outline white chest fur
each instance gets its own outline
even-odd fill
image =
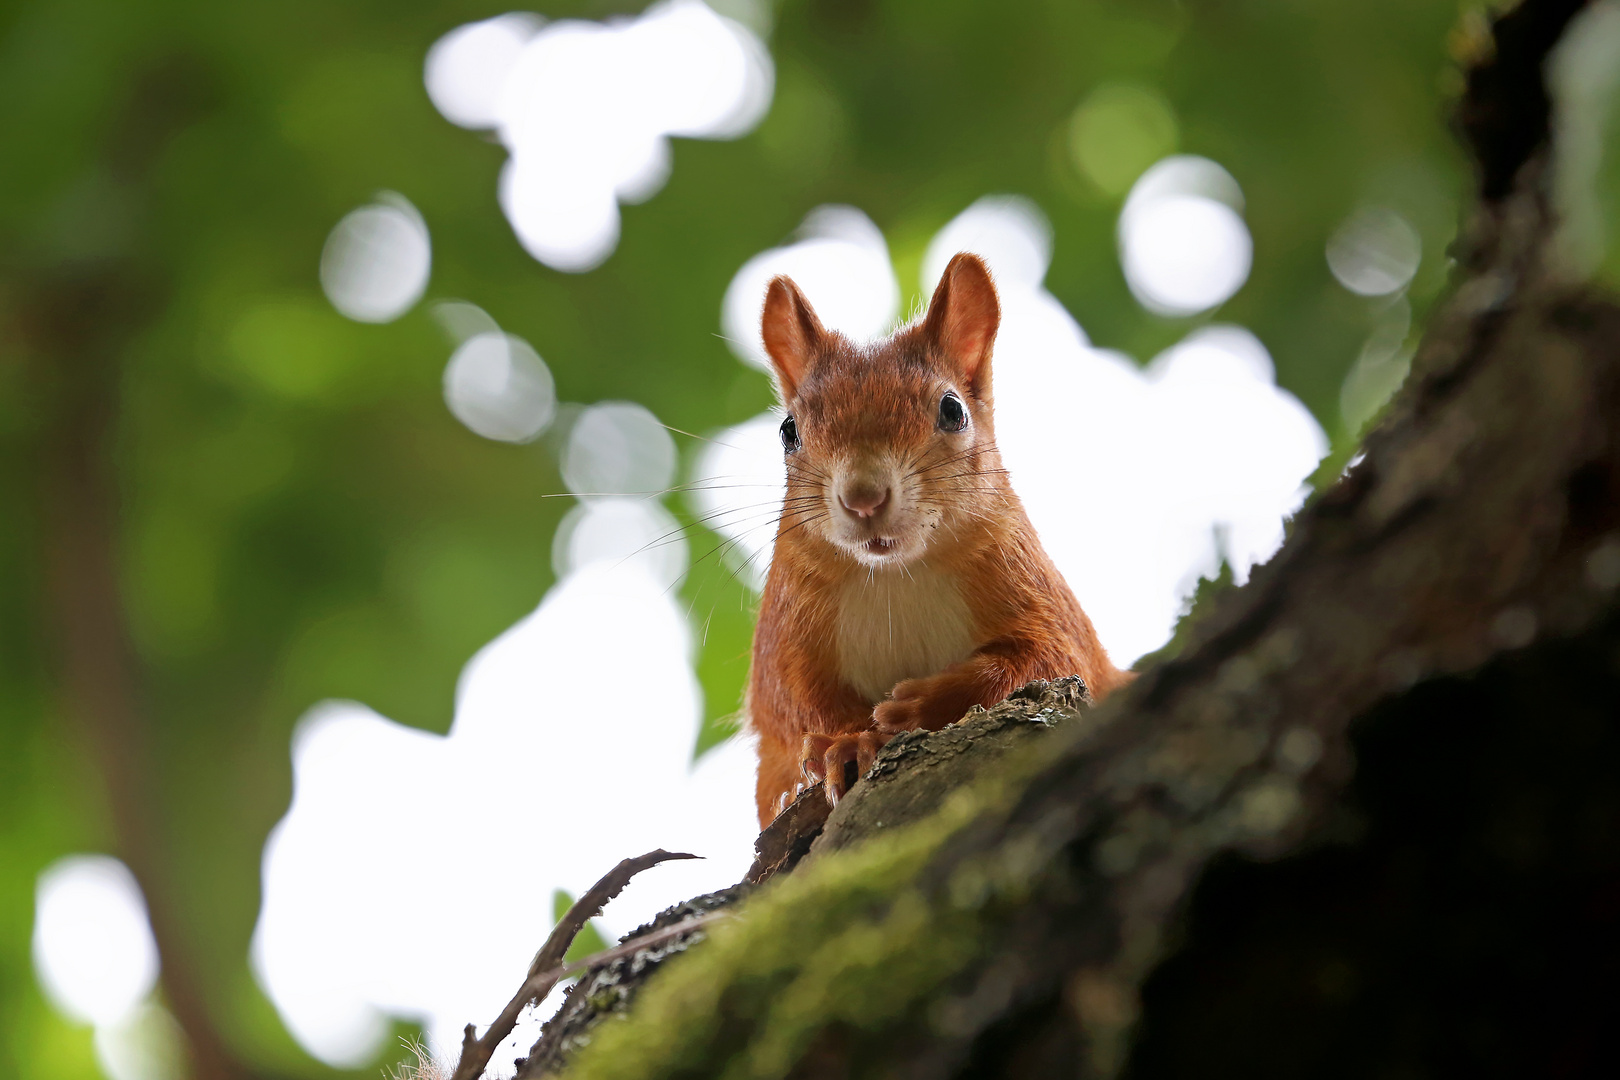
[[[839,599],[837,641],[839,664],[843,678],[870,702],[882,701],[899,681],[933,674],[967,657],[976,646],[971,613],[954,580],[915,565],[908,572],[897,570],[856,575],[843,589]]]

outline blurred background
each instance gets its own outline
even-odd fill
[[[557,0],[525,13],[478,1],[13,0],[0,11],[0,920],[0,1071],[22,1079],[378,1075],[418,1036],[448,1052],[465,1022],[492,1019],[560,910],[620,858],[663,845],[710,857],[644,874],[579,946],[630,930],[665,904],[736,880],[750,859],[752,752],[735,721],[782,472],[755,321],[769,275],[792,272],[831,326],[872,337],[916,312],[956,249],[987,255],[1007,309],[996,361],[998,429],[1010,470],[1047,544],[1121,664],[1164,648],[1200,579],[1241,580],[1281,542],[1286,515],[1353,456],[1358,434],[1400,382],[1424,315],[1441,289],[1469,178],[1444,117],[1483,12],[1456,0],[1038,0],[1004,5],[952,0]],[[1602,151],[1614,81],[1615,8],[1603,3],[1565,78],[1583,185],[1612,173]],[[1588,268],[1609,268],[1599,203],[1573,196],[1571,247]]]

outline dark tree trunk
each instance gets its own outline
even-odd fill
[[[647,964],[593,1006],[588,977],[565,1015],[572,1055],[536,1054],[522,1076],[561,1067],[573,1077],[879,1077],[1611,1075],[1620,900],[1620,310],[1607,295],[1561,281],[1549,253],[1549,119],[1540,66],[1580,3],[1528,0],[1495,24],[1494,52],[1471,71],[1458,121],[1480,165],[1480,200],[1459,241],[1457,287],[1433,321],[1407,384],[1350,472],[1300,514],[1282,551],[1198,625],[1188,647],[1096,711],[1034,691],[960,730],[900,740],[829,821],[807,858],[793,836],[766,835],[759,877],[781,869],[675,964]],[[1061,724],[997,744],[999,756],[958,751],[1045,707]]]
[[[164,1001],[183,1031],[190,1073],[196,1080],[252,1080],[259,1075],[239,1060],[216,1024],[210,987],[197,960],[174,880],[153,749],[155,733],[145,691],[145,672],[130,637],[118,566],[122,510],[116,458],[125,357],[160,307],[167,285],[158,267],[141,257],[139,242],[129,252],[43,266],[0,259],[0,278],[21,297],[16,337],[22,343],[38,407],[36,452],[38,548],[42,565],[40,596],[59,701],[99,781],[113,847],[140,883],[159,950]],[[175,55],[144,71],[133,82],[95,164],[140,199],[166,142],[209,109],[215,84],[188,56]]]

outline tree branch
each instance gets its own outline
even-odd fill
[[[523,1009],[546,996],[560,979],[624,955],[611,949],[573,965],[563,965],[561,961],[581,928],[601,911],[608,901],[617,896],[637,873],[666,861],[694,859],[699,856],[657,849],[642,856],[623,860],[574,903],[555,927],[532,961],[523,985],[481,1038],[476,1038],[474,1024],[466,1025],[460,1060],[450,1080],[477,1080],[500,1044],[512,1031]],[[662,940],[672,935],[649,935]],[[620,950],[635,944],[627,941]]]

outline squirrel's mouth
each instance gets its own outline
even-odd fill
[[[892,554],[898,548],[898,541],[890,538],[876,537],[865,542],[863,546],[868,553],[881,556]]]

